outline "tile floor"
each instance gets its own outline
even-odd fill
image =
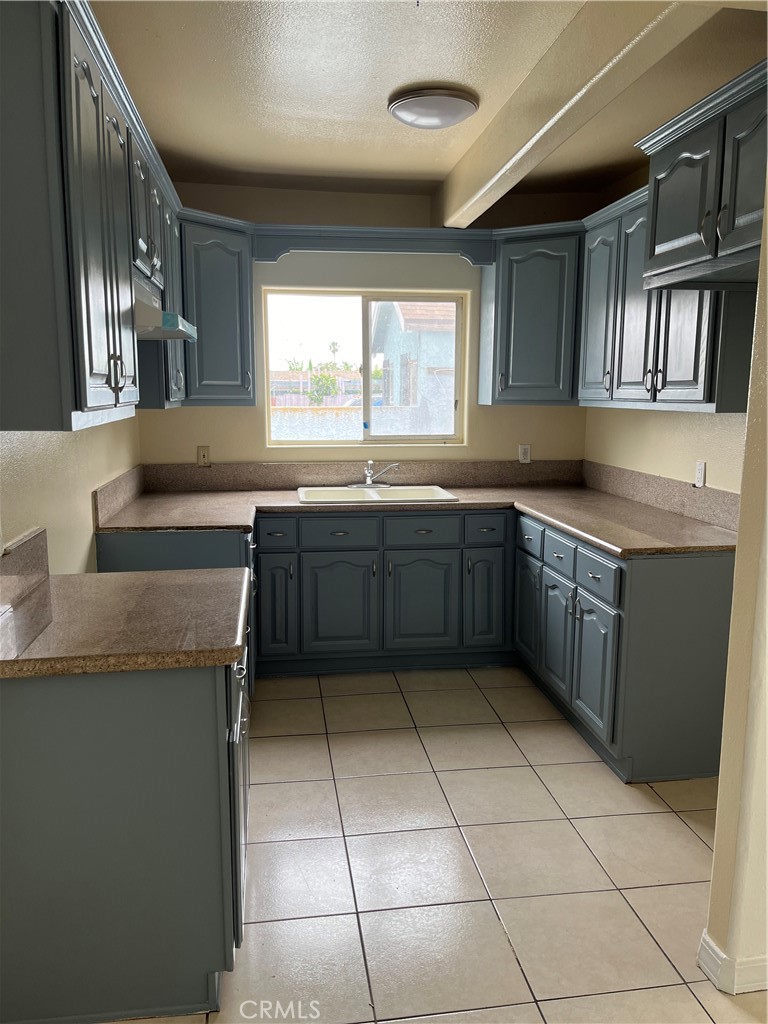
[[[766,993],[729,997],[717,992],[694,963],[707,909],[717,786],[715,779],[625,787],[519,669],[482,668],[260,680],[252,712],[250,821],[245,939],[233,973],[223,977],[221,1012],[208,1014],[208,1024],[237,1024],[246,1019],[267,1020],[249,1000],[286,1004],[323,1024],[362,1024],[375,1021],[456,1024],[641,1024],[766,1024]]]

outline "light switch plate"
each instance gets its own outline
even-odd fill
[[[518,449],[518,459],[521,464],[529,464],[531,461],[531,444],[519,444]]]
[[[705,486],[706,476],[706,461],[697,461],[695,475],[694,487],[698,488],[702,488]]]

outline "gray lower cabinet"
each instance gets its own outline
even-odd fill
[[[257,557],[257,576],[259,583],[257,627],[257,648],[260,656],[274,656],[297,655],[299,647],[298,629],[299,621],[298,599],[299,595],[298,558],[295,553],[264,553]]]
[[[573,688],[570,697],[570,704],[574,711],[600,739],[608,742],[612,741],[614,700],[616,683],[619,613],[594,597],[585,590],[579,588],[574,610],[575,626],[573,664]]]
[[[464,549],[462,567],[464,583],[463,592],[463,643],[465,647],[503,647],[508,633],[506,615],[508,607],[505,590],[506,573],[505,568],[506,553],[503,547]]]
[[[379,616],[381,588],[377,552],[352,552],[302,553],[300,557],[301,571],[301,627],[302,649],[305,653],[374,652],[380,647],[380,621]],[[264,599],[263,593],[261,606],[263,615]]]
[[[541,578],[542,567],[541,562],[518,550],[515,567],[514,608],[514,624],[513,631],[515,648],[531,666],[539,664],[540,604]]]
[[[445,648],[459,648],[460,641],[461,552],[456,550],[431,550],[427,551],[386,551],[387,571],[385,590],[385,648],[392,650],[411,650]]]
[[[541,632],[540,669],[542,676],[565,701],[571,701],[574,628],[574,605],[576,590],[575,585],[545,566],[541,570],[541,604],[540,608]]]

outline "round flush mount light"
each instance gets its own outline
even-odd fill
[[[452,126],[461,122],[476,112],[479,105],[476,96],[466,90],[451,88],[432,88],[430,89],[413,89],[393,94],[388,101],[388,110],[392,115],[403,123],[412,127],[424,129],[439,129]]]

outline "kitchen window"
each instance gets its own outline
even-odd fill
[[[275,289],[264,289],[264,309],[269,442],[273,444],[339,444],[460,442],[461,374],[464,328],[462,296],[441,294],[361,293]]]

